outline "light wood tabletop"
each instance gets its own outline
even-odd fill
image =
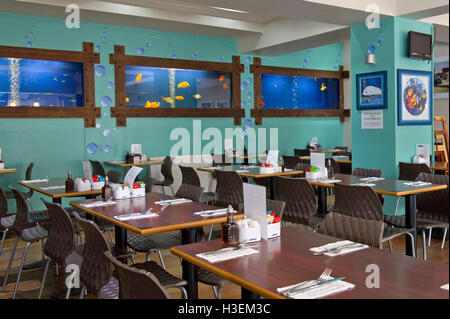
[[[239,155],[231,154],[227,154],[224,156],[236,159],[249,159],[260,158],[267,157],[267,154],[251,155]]]
[[[345,163],[350,164],[353,162],[350,160],[338,159],[334,159],[336,163]],[[310,156],[300,156],[298,157],[302,160],[306,160],[310,161]]]
[[[126,163],[126,162],[122,160],[123,161],[105,161],[104,164],[113,166],[122,167],[142,166],[161,165],[165,162],[161,161],[150,161],[138,163]]]
[[[50,197],[55,200],[56,199],[71,197],[93,197],[101,195],[101,190],[96,190],[77,192],[65,192],[65,178],[51,178],[46,181],[35,181],[37,182],[29,181],[19,181],[19,184],[40,193]]]
[[[17,173],[18,171],[17,169],[13,168],[6,168],[4,169],[0,169],[0,175],[2,174],[6,174]]]
[[[272,173],[260,173],[260,166],[232,165],[227,165],[225,166],[220,166],[204,168],[197,168],[197,170],[202,171],[213,173],[215,170],[228,171],[233,171],[237,172],[240,176],[244,177],[259,178],[263,178],[280,176],[297,175],[303,173],[303,171],[295,170],[291,170],[285,169],[284,171]]]
[[[345,281],[354,284],[355,288],[325,298],[346,299],[412,299],[423,298],[436,299],[449,299],[449,291],[439,288],[449,282],[449,275],[448,264],[439,264],[372,247],[335,257],[329,257],[325,255],[316,256],[308,249],[341,240],[336,238],[292,227],[282,227],[280,237],[248,244],[246,246],[256,249],[258,253],[220,262],[210,263],[196,256],[197,254],[220,249],[222,245],[220,240],[206,241],[171,248],[171,252],[175,255],[234,283],[243,288],[243,295],[246,289],[254,294],[268,298],[287,298],[278,293],[277,289],[317,278],[325,268],[332,268],[332,277],[345,277]],[[372,264],[378,265],[380,272],[380,283],[379,288],[368,288],[365,281],[371,272],[366,272],[366,267]]]

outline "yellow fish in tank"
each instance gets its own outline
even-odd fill
[[[184,100],[184,97],[182,96],[175,96],[175,99],[178,100]]]
[[[130,100],[129,97],[128,98],[127,96],[125,100],[127,104]]]
[[[327,89],[327,86],[326,88],[325,83],[322,83],[320,90],[323,91]]]
[[[203,97],[201,95],[197,93],[198,94],[194,94],[193,97],[196,99],[200,99]]]
[[[174,100],[170,97],[166,97],[160,96],[162,97],[162,101],[163,101],[167,103],[174,103]]]
[[[141,80],[143,75],[144,74],[140,73],[136,76],[135,81],[137,83],[139,83]]]
[[[146,106],[145,104],[145,108],[157,108],[161,105],[160,104],[159,102],[153,102],[147,101]]]
[[[190,85],[188,82],[184,81],[178,84],[178,88],[188,88]]]

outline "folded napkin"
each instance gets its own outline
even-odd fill
[[[154,217],[160,216],[158,214],[154,213],[145,212],[143,213],[135,213],[123,215],[114,216],[114,218],[120,221],[131,220],[136,219],[140,219]]]
[[[258,166],[253,165],[251,166],[247,165],[246,166],[242,166],[239,168],[243,169],[252,168],[257,168]]]
[[[175,199],[159,201],[158,201],[154,203],[162,206],[167,205],[174,205],[179,204],[192,202],[192,200],[183,198],[177,198],[179,199]]]
[[[249,170],[236,170],[237,173],[245,173],[249,172]]]
[[[319,247],[310,248],[310,251],[317,253],[322,253],[327,256],[332,257],[345,254],[356,251],[368,248],[370,246],[362,244],[353,242],[348,240],[343,240],[345,241],[340,241],[332,243],[327,244]],[[338,251],[339,250],[332,250],[335,249],[340,248],[342,247],[343,248]]]
[[[43,182],[47,182],[50,180],[46,179],[35,179],[33,180],[24,180],[21,182],[28,183],[32,183]]]
[[[84,204],[79,204],[82,206],[87,208],[94,207],[106,206],[113,205],[117,204],[119,202],[113,201],[95,201],[95,202]]]
[[[45,190],[60,189],[65,188],[65,186],[63,185],[59,186],[53,186],[43,187],[40,189]]]
[[[423,186],[430,185],[433,183],[427,182],[418,181],[416,182],[407,182],[403,183],[404,185],[411,186]]]
[[[249,247],[245,247],[238,249],[233,248],[235,247],[227,247],[229,248],[224,248],[216,251],[204,253],[197,254],[196,256],[206,260],[211,263],[223,261],[240,257],[248,255],[250,255],[258,253],[259,251]]]
[[[329,184],[342,182],[342,180],[334,179],[321,179],[323,180],[319,180],[319,182]]]
[[[222,167],[220,166],[213,166],[211,167],[206,167],[202,169],[214,170],[217,169],[222,169]]]
[[[227,209],[225,207],[224,209],[210,210],[202,211],[193,213],[193,215],[195,215],[203,217],[207,217],[223,215],[227,213]]]
[[[447,285],[442,285],[440,288],[445,290],[449,290],[449,284],[445,284]]]
[[[293,171],[293,169],[285,168],[284,171],[287,172]]]
[[[377,184],[365,183],[355,183],[350,185],[360,186],[364,186],[375,187],[376,185]]]
[[[0,171],[10,171],[15,169],[13,168],[2,168],[4,169],[0,169]]]
[[[385,179],[386,178],[378,177],[365,177],[367,178],[362,178],[359,180],[364,181],[380,181]]]
[[[315,299],[338,293],[355,287],[355,285],[341,280],[337,280],[329,283],[325,283],[311,288],[307,290],[301,291],[287,296],[294,299]],[[281,288],[277,288],[278,293],[283,294],[297,285],[293,285]],[[304,282],[304,286],[305,288],[318,282],[314,280]],[[303,288],[303,285],[298,288],[300,289]],[[329,278],[332,279],[332,277]]]

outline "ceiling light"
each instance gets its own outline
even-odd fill
[[[249,13],[246,11],[244,11],[232,9],[219,7],[210,7],[210,8],[226,11],[240,13]]]

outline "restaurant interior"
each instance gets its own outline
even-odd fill
[[[174,299],[186,306],[177,312],[189,313],[188,300],[257,299],[267,304],[276,299],[449,299],[449,180],[448,169],[449,67],[449,2],[440,0],[345,1],[317,0],[238,1],[200,0],[107,0],[101,1],[1,0],[0,11],[0,299]]]

